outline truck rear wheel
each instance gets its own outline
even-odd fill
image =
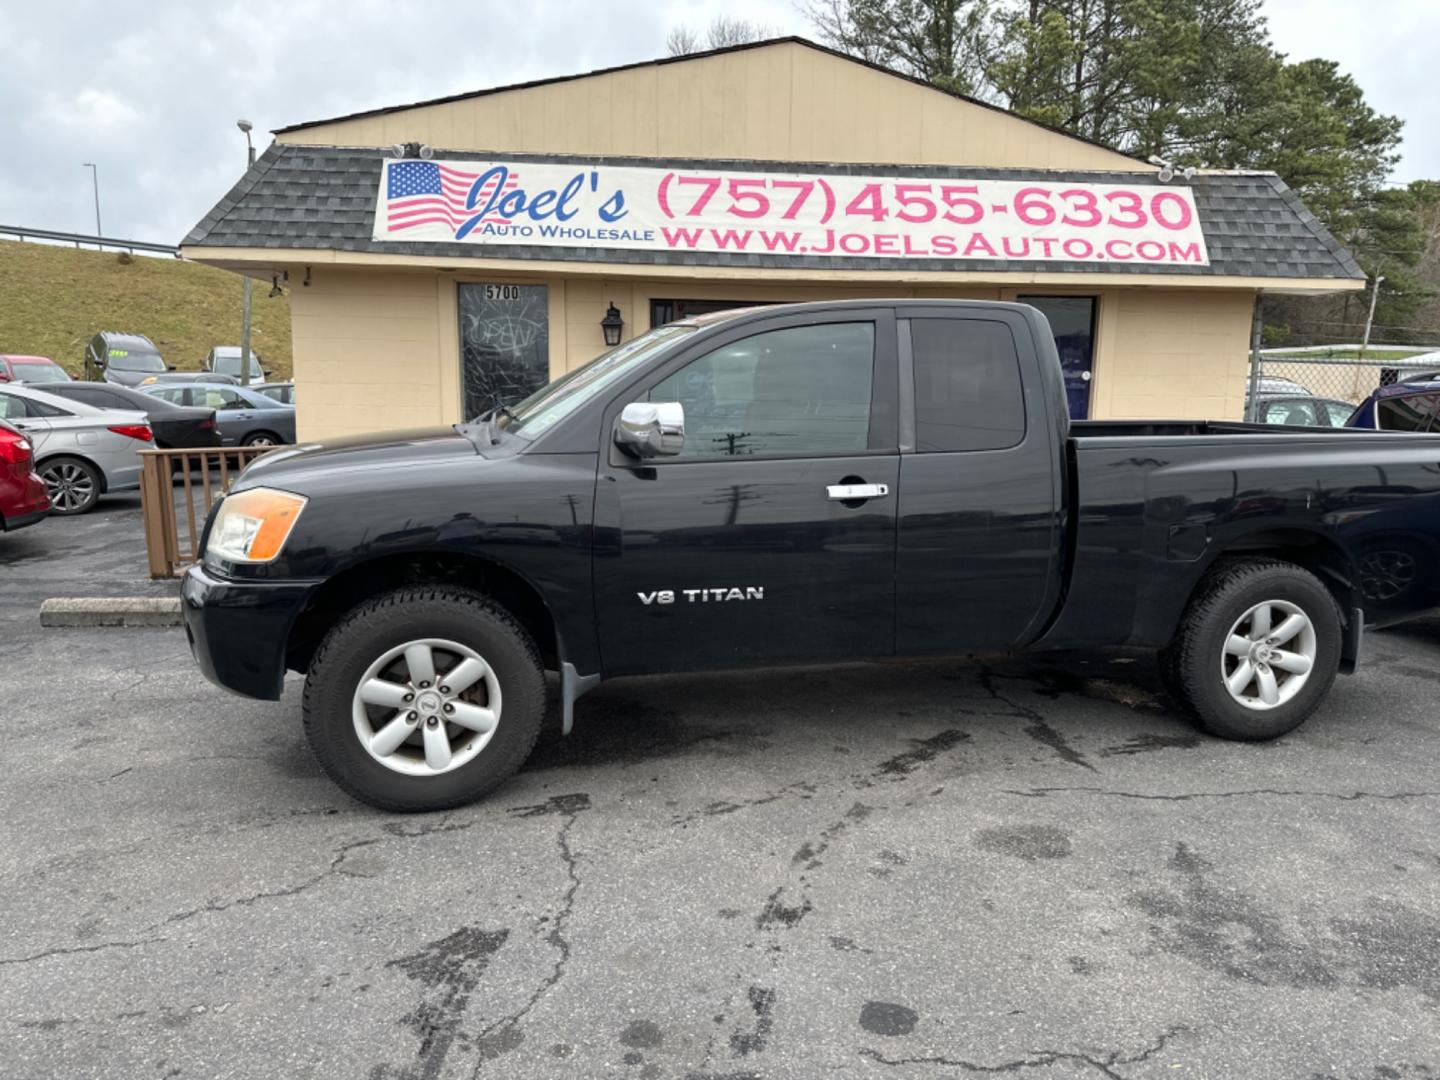
[[[529,755],[542,725],[546,696],[540,657],[528,634],[504,610],[482,595],[459,587],[404,587],[378,596],[356,607],[331,629],[316,652],[304,687],[303,710],[306,736],[323,769],[346,793],[383,810],[412,812],[447,809],[479,799],[512,775]]]
[[[1340,611],[1332,595],[1314,575],[1292,563],[1268,559],[1246,559],[1223,562],[1201,583],[1186,610],[1173,644],[1160,655],[1161,671],[1169,690],[1207,733],[1227,739],[1258,741],[1276,738],[1298,727],[1326,696],[1338,671],[1343,635]]]

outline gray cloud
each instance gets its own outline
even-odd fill
[[[203,4],[166,0],[140,2],[78,2],[0,6],[0,40],[6,43],[0,74],[0,222],[88,232],[95,222],[86,160],[99,163],[104,230],[110,235],[175,243],[229,187],[244,167],[244,142],[233,121],[242,116],[254,121],[263,148],[269,129],[304,120],[661,56],[667,29],[680,22],[702,28],[718,10],[766,23],[782,32],[807,32],[804,16],[785,0],[734,0],[723,5],[701,0],[535,0],[531,3],[351,0],[211,0]],[[1376,105],[1407,117],[1407,152],[1399,176],[1440,176],[1440,133],[1428,115],[1427,43],[1440,39],[1440,6],[1426,0],[1387,0],[1384,19],[1348,0],[1272,0],[1267,5],[1280,46],[1297,55],[1331,55],[1354,73]]]

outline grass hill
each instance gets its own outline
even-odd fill
[[[182,370],[196,370],[212,345],[239,345],[243,279],[230,272],[182,260],[0,240],[0,353],[36,354],[52,358],[78,376],[86,342],[101,329],[143,334],[155,342],[166,360]],[[291,326],[288,296],[267,298],[268,286],[257,280],[253,296],[252,346],[275,376],[289,378],[291,371]]]

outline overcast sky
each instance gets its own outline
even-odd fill
[[[252,119],[262,149],[274,127],[370,108],[663,56],[666,31],[678,23],[702,28],[717,10],[760,21],[782,33],[810,34],[807,20],[789,0],[532,0],[528,2],[412,0],[399,4],[370,0],[176,0],[55,2],[0,5],[0,223],[90,233],[96,226],[87,161],[99,164],[102,225],[107,236],[176,243],[243,171],[245,148],[234,119]],[[1405,119],[1405,155],[1393,179],[1440,178],[1440,121],[1435,118],[1434,46],[1440,39],[1440,3],[1435,0],[1265,0],[1275,42],[1293,58],[1332,57],[1357,78],[1372,106]]]

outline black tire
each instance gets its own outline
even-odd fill
[[[540,656],[528,633],[502,608],[479,593],[454,586],[406,587],[382,594],[351,610],[329,631],[314,656],[303,693],[304,727],[309,744],[326,773],[347,793],[365,803],[386,811],[411,812],[444,810],[478,800],[515,773],[531,752],[540,731],[545,711],[546,691]],[[420,638],[441,638],[466,646],[482,656],[499,682],[503,704],[493,735],[476,756],[451,771],[425,776],[406,775],[378,762],[362,744],[352,711],[356,689],[369,666],[391,649]]]
[[[279,435],[268,431],[254,431],[246,435],[241,442],[241,446],[270,445],[277,446],[284,445]]]
[[[1160,654],[1160,670],[1167,689],[1202,731],[1221,738],[1244,741],[1262,741],[1277,738],[1295,729],[1315,710],[1328,693],[1339,668],[1343,636],[1342,616],[1334,597],[1314,575],[1293,563],[1272,559],[1229,559],[1217,565],[1201,582],[1186,609],[1173,643]],[[1315,655],[1309,674],[1293,697],[1260,711],[1237,702],[1226,687],[1221,672],[1226,643],[1232,627],[1254,606],[1270,600],[1294,605],[1310,620],[1315,636]]]
[[[45,483],[52,502],[51,513],[57,516],[71,516],[86,513],[94,508],[103,489],[104,481],[100,470],[90,462],[78,457],[59,455],[41,462],[37,472]]]

